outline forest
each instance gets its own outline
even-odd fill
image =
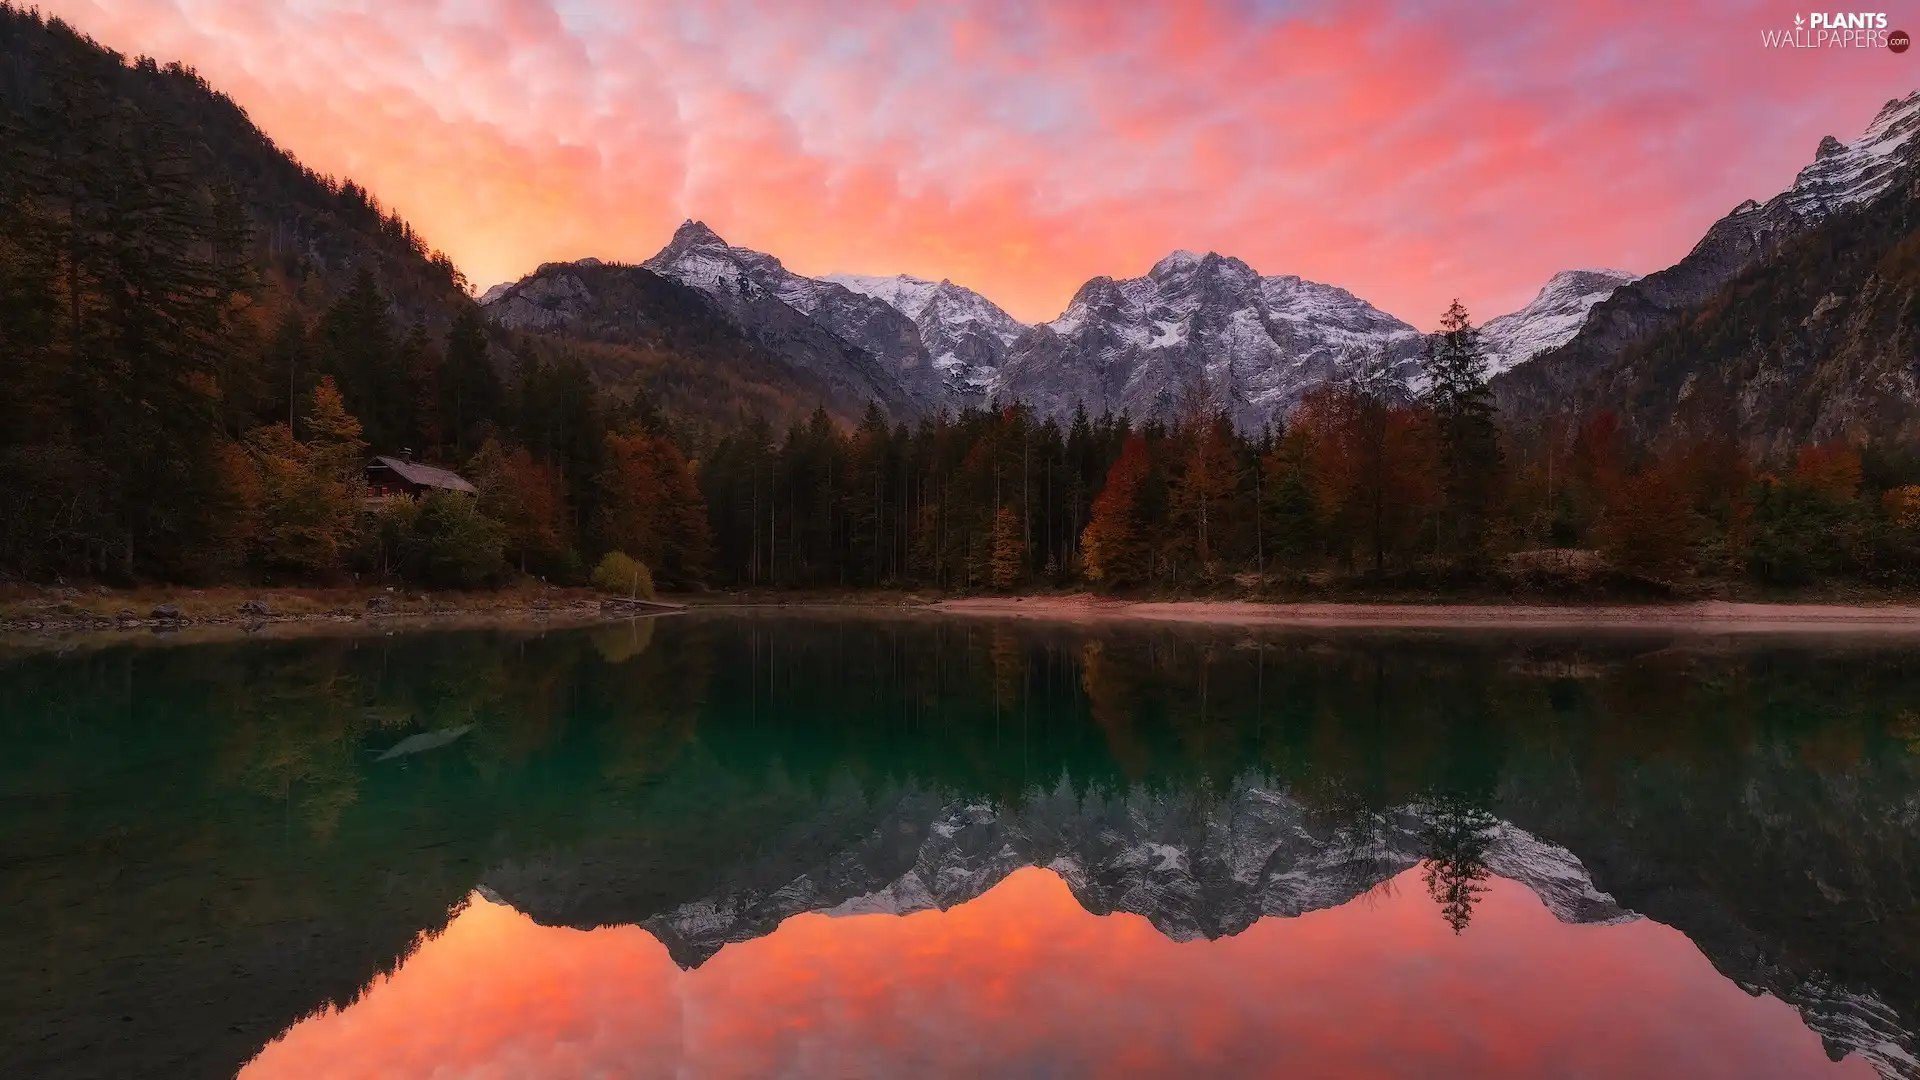
[[[920,585],[957,590],[1092,587],[1147,590],[1306,589],[1345,585],[1427,589],[1490,583],[1501,565],[1550,585],[1572,576],[1655,591],[1700,578],[1797,587],[1832,580],[1908,584],[1920,564],[1920,472],[1911,454],[1875,443],[1807,445],[1781,461],[1757,461],[1730,439],[1650,447],[1631,443],[1608,411],[1509,424],[1493,410],[1476,330],[1457,303],[1427,345],[1424,392],[1413,396],[1388,375],[1384,357],[1362,361],[1353,380],[1321,387],[1262,432],[1237,431],[1203,389],[1191,393],[1172,422],[1077,414],[1064,424],[1015,405],[890,427],[876,409],[850,431],[820,413],[780,435],[753,421],[719,438],[700,455],[700,479],[713,531],[715,584],[795,586]]]
[[[1739,442],[1633,435],[1604,408],[1515,418],[1497,413],[1473,321],[1456,302],[1428,342],[1416,393],[1389,375],[1383,358],[1350,357],[1354,378],[1321,387],[1258,431],[1237,430],[1204,384],[1191,386],[1172,417],[1040,416],[1017,402],[900,422],[873,405],[849,425],[822,408],[783,428],[756,411],[688,410],[685,385],[648,385],[644,371],[601,372],[592,345],[489,326],[456,268],[362,187],[300,168],[192,71],[118,56],[35,14],[0,8],[0,461],[0,574],[27,581],[409,582],[432,588],[484,588],[531,576],[550,582],[694,587],[1177,590],[1465,589],[1516,580],[1662,592],[1694,582],[1908,586],[1920,579],[1920,462],[1909,447],[1864,437],[1755,455]],[[405,454],[460,470],[479,494],[368,500],[361,474],[369,453]]]

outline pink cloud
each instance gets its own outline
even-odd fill
[[[1823,134],[1856,135],[1881,103],[1920,84],[1910,53],[1765,51],[1759,34],[1786,17],[1751,3],[1459,5],[1311,0],[1270,12],[1249,1],[1021,4],[968,0],[951,3],[560,0],[42,0],[42,6],[118,49],[188,62],[240,101],[269,133],[315,168],[364,181],[482,284],[518,276],[547,258],[645,259],[683,217],[702,217],[730,240],[772,251],[801,272],[907,272],[968,283],[1027,319],[1051,318],[1088,276],[1138,274],[1173,247],[1222,250],[1268,273],[1295,273],[1341,286],[1425,326],[1456,294],[1483,316],[1518,307],[1552,271],[1580,265],[1649,271],[1673,262],[1734,203],[1784,188]]]

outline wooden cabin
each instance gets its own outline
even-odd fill
[[[476,493],[475,487],[467,480],[450,470],[413,461],[410,457],[375,456],[366,466],[365,477],[369,500],[375,500],[401,495],[417,499],[432,490],[452,491],[471,495]]]

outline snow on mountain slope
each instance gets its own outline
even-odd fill
[[[1587,269],[1563,271],[1554,275],[1526,307],[1488,321],[1481,328],[1481,338],[1486,351],[1489,377],[1502,373],[1544,351],[1570,341],[1581,329],[1592,306],[1610,296],[1622,285],[1635,281],[1637,276],[1618,270]]]
[[[1245,428],[1259,427],[1291,407],[1314,385],[1348,376],[1359,357],[1384,351],[1404,380],[1412,376],[1421,338],[1415,328],[1382,312],[1344,290],[1291,276],[1263,277],[1239,259],[1177,250],[1156,264],[1145,277],[1129,279],[1095,278],[1080,289],[1064,314],[1020,339],[1002,370],[997,392],[1035,404],[1042,413],[1063,414],[1083,402],[1090,412],[1130,410],[1135,416],[1171,416],[1191,391],[1206,391]]]
[[[1761,273],[1810,231],[1865,212],[1920,168],[1920,91],[1886,102],[1858,137],[1846,142],[1827,136],[1790,187],[1762,203],[1749,198],[1718,219],[1679,262],[1620,287],[1593,307],[1576,336],[1501,375],[1493,387],[1500,409],[1514,416],[1570,407],[1614,409],[1638,436],[1654,440],[1674,424],[1734,435],[1757,446],[1825,440],[1862,423],[1882,426],[1920,402],[1908,373],[1910,352],[1880,334],[1820,335],[1803,341],[1796,335],[1753,341],[1754,349],[1795,367],[1760,377],[1730,355],[1707,358],[1694,349],[1662,350],[1658,372],[1625,361],[1634,345],[1675,334],[1742,273]],[[1870,301],[1885,285],[1865,291],[1838,260],[1820,274],[1827,283],[1812,294]],[[1685,408],[1677,408],[1671,394],[1636,394],[1635,387],[1682,385],[1691,387]],[[1776,285],[1794,292],[1803,286],[1777,281]]]
[[[689,221],[680,226],[667,246],[645,263],[643,267],[702,292],[743,329],[770,347],[779,348],[795,335],[794,318],[808,321],[889,373],[915,403],[915,411],[924,411],[942,404],[940,377],[913,321],[887,303],[838,284],[794,274],[772,255],[729,245],[703,223]]]
[[[1887,189],[1902,166],[1914,162],[1916,154],[1914,136],[1920,129],[1920,90],[1902,99],[1889,100],[1858,138],[1843,144],[1829,134],[1816,149],[1815,159],[1797,175],[1794,185],[1781,196],[1787,205],[1803,218],[1816,219],[1851,204],[1867,201]]]
[[[914,321],[946,391],[958,404],[974,403],[992,390],[1008,350],[1028,328],[980,294],[945,280],[935,282],[907,275],[881,276],[834,274],[821,279],[888,304]]]

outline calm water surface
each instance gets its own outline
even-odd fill
[[[0,656],[0,1073],[22,1078],[1244,1076],[1335,1077],[1920,1077],[1920,643],[1909,641],[1344,633],[1046,627],[954,620],[692,616],[589,629],[177,646],[157,641]]]

